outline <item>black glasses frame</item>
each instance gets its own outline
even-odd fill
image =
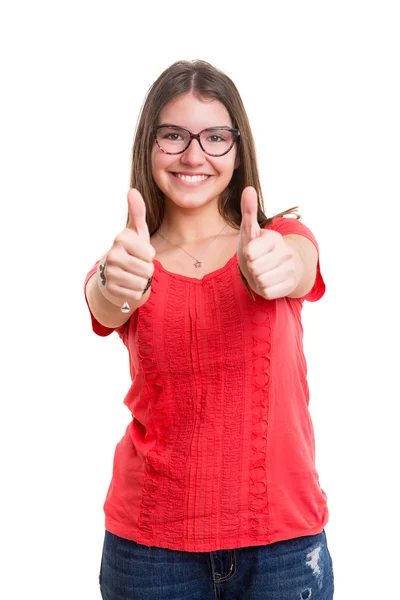
[[[224,127],[226,126],[206,128],[198,133],[194,134],[189,130],[187,128],[170,124],[164,124],[160,125],[152,125],[152,133],[157,145],[163,153],[170,155],[176,155],[185,152],[195,138],[198,142],[202,150],[209,156],[218,157],[226,155],[233,147],[236,142],[240,136],[240,132],[237,128]],[[188,132],[190,137],[187,146],[182,150],[178,152],[168,152],[163,149],[160,145],[157,138],[157,133],[159,129],[166,127],[181,130]],[[228,150],[221,154],[212,154],[206,151],[203,147],[200,140],[200,135],[204,132],[220,131],[221,130],[232,132],[233,138],[232,144]]]

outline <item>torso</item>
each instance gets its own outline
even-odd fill
[[[194,265],[196,261],[183,250],[170,244],[155,233],[151,238],[151,243],[156,251],[155,259],[159,262],[166,271],[177,274],[198,279],[202,279],[206,275],[224,267],[235,254],[237,250],[239,231],[232,228],[228,227],[224,233],[210,243],[204,240],[201,245],[195,246],[184,246],[188,252],[200,260],[203,266],[196,268]]]

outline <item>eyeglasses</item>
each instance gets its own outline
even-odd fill
[[[197,140],[202,150],[208,155],[218,157],[227,154],[232,148],[239,137],[240,133],[238,129],[226,127],[215,127],[207,128],[196,134],[191,133],[187,128],[166,124],[151,127],[155,141],[162,152],[172,155],[183,153],[189,146],[194,138]]]

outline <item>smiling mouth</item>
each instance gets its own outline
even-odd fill
[[[190,183],[196,183],[204,181],[211,177],[209,176],[211,175],[204,175],[206,174],[200,175],[187,175],[179,173],[172,172],[172,175],[177,178],[183,181]]]

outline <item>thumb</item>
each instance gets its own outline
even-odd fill
[[[127,226],[127,228],[136,232],[139,236],[149,238],[149,232],[146,220],[146,207],[143,198],[138,190],[131,188],[128,194],[128,206],[129,220]]]
[[[257,192],[254,187],[248,186],[243,190],[241,198],[241,207],[242,217],[240,233],[246,243],[247,243],[256,238],[259,237],[261,230],[257,220],[258,204]]]

